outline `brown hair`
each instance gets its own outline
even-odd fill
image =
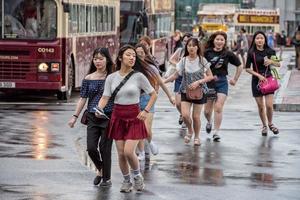
[[[150,47],[151,45],[151,38],[148,36],[142,36],[141,38],[140,36],[139,43],[142,41],[145,41]]]
[[[225,44],[223,48],[223,50],[227,49],[227,44],[226,46],[227,42],[227,34],[225,32],[221,31],[217,31],[213,33],[209,38],[206,44],[206,48],[214,48],[214,42],[215,38],[219,35],[223,36],[225,40]]]
[[[146,46],[140,43],[138,43],[135,47],[136,50],[137,48],[141,47],[145,53],[146,57],[145,55],[145,61],[150,64],[156,66],[156,65],[150,54],[149,50],[145,47]]]

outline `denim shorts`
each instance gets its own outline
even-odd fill
[[[178,76],[178,77],[175,81],[174,88],[174,92],[177,93],[180,91],[180,88],[182,80],[182,76]]]
[[[139,103],[141,111],[142,110],[144,110],[148,103],[150,99],[150,95],[143,93],[145,94],[141,94],[140,99],[140,103]],[[155,111],[155,104],[153,104],[153,105],[149,111],[150,113],[154,113]]]
[[[217,93],[222,93],[226,95],[227,97],[228,93],[228,81],[226,76],[218,76],[217,82],[216,80],[215,83],[215,88]]]

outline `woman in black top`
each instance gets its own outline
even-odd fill
[[[212,128],[211,121],[212,112],[214,111],[214,126],[213,141],[218,142],[220,139],[218,132],[220,128],[222,120],[223,111],[223,107],[225,103],[228,93],[228,83],[234,87],[242,71],[242,66],[240,61],[238,57],[232,52],[227,49],[226,45],[227,41],[227,36],[225,32],[218,31],[211,35],[207,43],[206,50],[204,55],[208,62],[212,63],[210,67],[215,79],[207,84],[209,88],[215,89],[216,93],[216,99],[208,98],[207,102],[204,109],[204,113],[206,118],[208,122],[206,128],[207,133],[210,133]],[[230,63],[236,67],[236,71],[233,79],[227,80],[228,70],[228,64]]]
[[[247,57],[246,66],[246,71],[252,75],[252,94],[256,101],[258,107],[259,113],[263,126],[262,131],[262,135],[266,136],[268,131],[267,126],[267,122],[270,129],[274,134],[278,134],[279,132],[278,128],[275,127],[272,122],[273,114],[273,100],[274,92],[266,94],[261,93],[257,86],[260,81],[266,81],[266,77],[272,76],[270,68],[270,64],[280,68],[280,63],[270,59],[271,56],[277,56],[274,50],[268,46],[267,42],[267,38],[263,31],[257,31],[254,35]]]

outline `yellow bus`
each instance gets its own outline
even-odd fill
[[[227,32],[230,26],[232,25],[234,14],[235,9],[237,5],[235,4],[205,4],[198,10],[197,14],[198,18],[198,26],[201,26],[203,30],[207,32],[207,33],[211,33],[217,31],[222,31]],[[197,31],[197,25],[194,31]]]

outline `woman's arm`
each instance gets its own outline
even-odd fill
[[[77,120],[77,119],[79,116],[86,102],[87,98],[83,98],[81,97],[78,102],[76,106],[75,112],[69,121],[68,124],[70,128],[73,128]]]
[[[273,65],[276,67],[280,67],[281,66],[280,62],[269,59],[266,58],[264,61],[264,65],[266,66]]]
[[[157,94],[155,90],[154,90],[149,94],[150,96],[150,98],[148,103],[144,110],[143,110],[138,114],[137,118],[144,121],[147,117],[147,113],[148,114],[150,109],[151,109],[157,98]]]
[[[170,63],[176,66],[177,62],[178,63],[180,59],[180,53],[182,49],[183,48],[178,48],[170,58],[169,61]]]
[[[193,90],[194,89],[195,89],[203,84],[207,82],[209,82],[214,79],[213,75],[210,69],[207,69],[205,73],[204,78],[196,81],[189,85],[189,88]]]
[[[236,69],[236,71],[233,79],[230,80],[229,83],[234,86],[238,80],[242,72],[243,68],[242,64],[241,66],[240,64]]]
[[[166,83],[171,82],[172,82],[177,79],[179,75],[178,71],[177,71],[174,73],[162,82]]]
[[[258,79],[262,81],[266,80],[266,78],[260,74],[256,72],[252,69],[250,68],[246,68],[246,72],[254,76],[258,77]]]
[[[164,83],[160,75],[157,75],[157,79],[159,84],[167,96],[168,96],[169,100],[171,103],[172,104],[174,105],[175,103],[175,98],[174,98],[169,90]]]

